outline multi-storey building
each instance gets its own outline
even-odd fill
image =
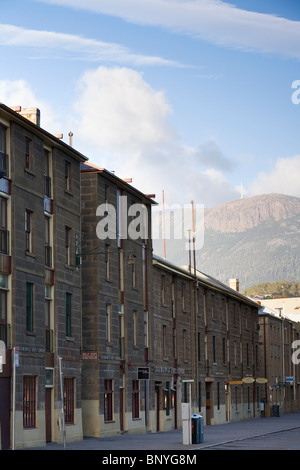
[[[151,359],[149,346],[150,328],[149,310],[151,290],[152,247],[151,232],[151,205],[155,202],[109,171],[84,163],[82,167],[81,183],[82,199],[82,235],[80,243],[80,254],[82,261],[83,291],[82,316],[83,334],[82,367],[82,397],[84,434],[88,435],[101,436],[125,431],[142,432],[149,427],[149,413],[150,407],[148,381],[139,381],[139,373],[144,373]]]
[[[267,415],[278,402],[283,413],[300,409],[299,372],[296,363],[291,361],[291,347],[299,337],[299,327],[288,319],[258,314],[260,305],[240,294],[236,281],[229,287],[195,269],[179,267],[153,255],[151,232],[151,209],[155,201],[111,172],[87,163],[84,156],[62,141],[40,128],[38,109],[12,109],[0,104],[0,433],[2,449],[42,445],[46,442],[76,440],[86,435],[101,436],[123,432],[161,431],[182,427],[181,404],[189,401],[192,413],[202,413],[205,425],[259,417],[262,411]]]
[[[300,326],[299,322],[294,322],[280,312],[280,314],[265,306],[262,306],[259,315],[259,327],[260,343],[259,355],[267,382],[266,381],[263,398],[265,416],[276,415],[283,413],[291,412],[300,409],[300,379],[299,356],[297,350],[299,350]]]
[[[155,412],[156,430],[173,429],[180,426],[180,403],[190,401],[192,413],[202,413],[205,425],[218,424],[231,420],[241,420],[260,416],[260,400],[263,387],[260,382],[261,374],[258,358],[258,305],[235,290],[198,271],[194,274],[189,270],[182,269],[154,256],[153,279],[153,317],[154,339],[152,380],[155,384]]]
[[[0,412],[2,448],[40,445],[52,440],[56,441],[63,437],[57,425],[61,410],[62,394],[64,398],[65,410],[61,423],[64,433],[68,424],[68,438],[82,439],[81,396],[81,271],[76,268],[75,257],[76,240],[80,237],[80,162],[87,160],[81,154],[41,128],[39,110],[17,108],[13,110],[1,104],[0,109],[1,176],[0,183],[0,283],[0,337],[2,348],[2,371],[0,375]]]

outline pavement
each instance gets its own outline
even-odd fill
[[[225,444],[236,442],[236,443],[250,439],[274,435],[275,439],[280,433],[284,434],[287,431],[294,431],[297,437],[296,444],[296,448],[300,451],[300,412],[296,412],[274,417],[253,419],[245,421],[231,422],[223,424],[210,426],[203,426],[203,441],[198,443],[187,445],[183,445],[183,435],[181,429],[177,430],[154,433],[144,433],[140,434],[126,433],[119,435],[102,437],[98,438],[92,437],[85,437],[82,441],[70,442],[66,442],[65,446],[61,443],[49,443],[45,446],[36,448],[29,448],[25,450],[89,450],[112,451],[124,451],[124,456],[126,451],[134,450],[139,451],[154,451],[161,452],[167,450],[178,453],[184,453],[210,449],[212,450],[216,447],[221,447]]]

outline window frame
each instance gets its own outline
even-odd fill
[[[37,383],[37,376],[24,375],[23,378],[23,428],[26,429],[36,428],[36,419],[37,397],[37,391],[36,387]]]
[[[34,331],[35,316],[34,313],[34,284],[30,282],[26,282],[26,332],[31,333],[35,332]]]
[[[71,337],[72,333],[72,294],[68,292],[66,292],[66,298],[65,296],[66,306],[65,304],[66,310],[66,337]]]

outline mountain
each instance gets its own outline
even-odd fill
[[[249,229],[255,228],[265,221],[272,220],[278,222],[293,216],[300,214],[300,198],[277,194],[273,193],[234,201],[212,208],[206,210],[205,219],[205,226],[210,229],[217,231],[226,233],[243,232]]]
[[[300,297],[300,282],[288,281],[278,281],[273,283],[267,282],[252,286],[244,291],[243,294],[249,297],[255,297],[259,296],[263,298],[275,299],[282,298]]]
[[[282,280],[293,281],[300,281],[300,198],[277,194],[267,194],[233,201],[205,210],[204,225],[204,240],[203,247],[196,251],[196,265],[199,270],[210,275],[227,284],[230,278],[239,278],[240,284],[240,290],[265,282],[274,282]],[[166,258],[170,261],[178,264],[186,265],[189,260],[189,253],[184,247],[187,241],[173,240],[166,240]],[[161,245],[157,250],[154,244],[156,253],[161,256]],[[193,267],[193,254],[191,258]]]

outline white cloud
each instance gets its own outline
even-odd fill
[[[255,179],[255,180],[250,186],[248,190],[248,195],[256,195],[270,193],[280,193],[298,197],[300,197],[300,186],[299,182],[300,168],[300,155],[287,158],[281,158],[277,159],[273,168],[270,168],[270,172],[260,172]]]
[[[119,17],[127,21],[157,26],[199,38],[213,43],[250,50],[279,54],[300,59],[300,51],[298,45],[300,41],[300,22],[290,20],[272,15],[243,10],[220,0],[100,0],[87,0],[83,2],[79,0],[37,0],[45,3],[61,5]]]
[[[149,145],[153,147],[162,145],[165,140],[170,140],[172,131],[167,124],[167,119],[172,110],[163,93],[152,89],[143,79],[142,74],[127,68],[113,67],[115,68],[99,67],[98,69],[85,72],[80,81],[78,89],[79,96],[75,106],[77,113],[80,117],[80,124],[78,128],[81,137],[89,140],[99,150],[111,152],[121,152],[128,156],[147,149]]]
[[[119,177],[132,177],[134,186],[146,193],[156,193],[159,200],[163,189],[170,203],[186,203],[196,197],[201,204],[218,203],[223,202],[224,198],[235,198],[239,193],[228,183],[219,170],[229,167],[229,160],[224,157],[218,145],[212,141],[201,146],[201,159],[197,158],[198,149],[184,147],[178,134],[168,121],[172,109],[163,93],[152,89],[145,81],[142,74],[127,68],[114,67],[116,68],[99,67],[98,69],[86,72],[80,80],[74,105],[76,120],[71,127],[74,131],[74,146],[80,145],[79,150],[87,155],[92,162],[110,171],[114,170]],[[205,158],[206,147],[215,158]],[[230,196],[225,197],[226,191]]]
[[[41,127],[54,134],[60,132],[61,124],[58,122],[57,117],[51,105],[46,101],[42,100],[34,94],[29,84],[24,80],[20,79],[18,80],[0,80],[0,101],[9,106],[22,106],[22,108],[31,107],[38,107],[41,112]]]
[[[135,54],[122,45],[100,41],[75,35],[56,32],[33,30],[6,24],[0,24],[0,45],[9,46],[16,46],[30,48],[34,48],[35,54],[38,49],[44,55],[54,49],[57,57],[57,51],[59,51],[60,57],[95,62],[103,61],[108,62],[129,63],[134,65],[165,66],[181,66],[179,63],[158,57]]]
[[[79,82],[74,98],[74,106],[62,115],[46,101],[39,98],[25,80],[0,80],[0,101],[8,106],[37,107],[41,110],[41,126],[49,132],[56,133],[66,129],[72,129],[74,147],[88,157],[91,162],[116,173],[121,178],[132,177],[134,187],[145,193],[155,193],[160,202],[163,189],[168,203],[187,204],[193,199],[197,204],[214,205],[239,196],[237,192],[221,173],[224,157],[218,144],[211,141],[200,146],[202,158],[198,159],[199,149],[184,146],[175,128],[170,125],[169,120],[172,109],[163,92],[155,90],[146,83],[142,74],[128,68],[116,67],[112,68],[100,67],[98,69],[85,72]],[[214,154],[215,158],[205,158],[205,149]]]

